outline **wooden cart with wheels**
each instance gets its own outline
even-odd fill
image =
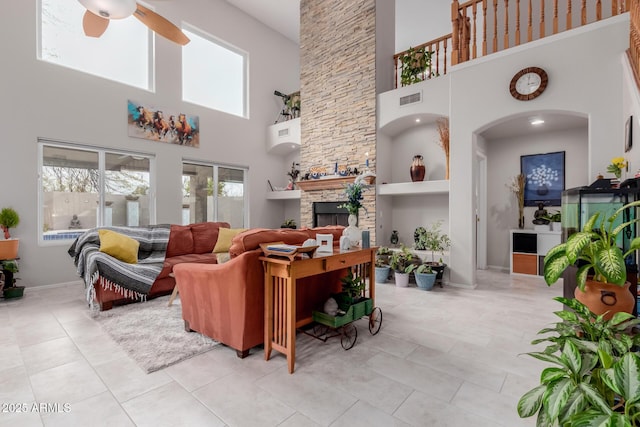
[[[365,316],[369,317],[368,327],[371,334],[375,335],[379,332],[382,322],[382,310],[378,307],[373,307],[373,301],[369,298],[365,298],[360,301],[350,305],[346,312],[342,315],[332,316],[323,312],[315,311],[311,314],[315,323],[311,329],[302,331],[308,335],[325,342],[330,338],[341,336],[341,344],[344,350],[348,350],[352,348],[357,340],[357,329],[353,322]]]

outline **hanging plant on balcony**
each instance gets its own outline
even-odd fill
[[[404,55],[400,56],[401,66],[401,82],[402,86],[413,84],[422,81],[426,71],[431,68],[431,61],[432,53],[431,51],[427,51],[425,47],[415,49],[410,47]]]

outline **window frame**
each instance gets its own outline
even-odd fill
[[[99,186],[98,199],[100,208],[97,212],[97,217],[99,224],[103,224],[105,213],[105,203],[106,197],[104,189],[105,185],[105,168],[106,154],[128,155],[148,158],[149,162],[149,224],[157,224],[156,173],[156,156],[152,153],[138,152],[106,147],[101,147],[64,141],[53,140],[46,138],[38,138],[37,143],[37,162],[38,166],[37,179],[37,242],[38,246],[62,246],[69,245],[74,239],[44,240],[43,236],[44,216],[43,211],[44,195],[43,186],[44,146],[97,153],[98,154]]]
[[[183,158],[180,165],[182,165],[180,179],[184,176],[184,165],[185,163],[193,165],[211,167],[213,168],[213,188],[217,190],[219,183],[219,167],[231,169],[242,170],[243,172],[243,228],[249,228],[250,221],[249,210],[250,206],[249,187],[249,176],[250,168],[246,166],[214,162],[206,162],[206,161]],[[213,209],[211,221],[216,222],[221,221],[218,217],[218,203],[219,197],[217,191],[213,191]],[[181,196],[180,210],[182,211],[182,194]]]
[[[250,54],[246,51],[193,25],[182,23],[182,29],[192,33],[207,40],[212,43],[241,56],[243,59],[242,82],[243,80],[242,89],[242,114],[240,115],[227,111],[221,110],[208,105],[201,104],[190,100],[185,100],[184,87],[184,73],[182,73],[181,80],[181,101],[187,103],[206,108],[226,114],[246,119],[250,119],[249,108],[249,81],[249,68]],[[182,55],[181,64],[181,69],[186,65],[184,61],[184,55]]]

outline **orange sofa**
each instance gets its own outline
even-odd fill
[[[345,227],[339,226],[330,226],[310,229],[250,229],[234,237],[229,252],[231,259],[223,264],[210,265],[182,263],[173,268],[181,300],[182,312],[186,330],[199,332],[236,350],[238,357],[243,358],[249,354],[250,349],[264,342],[264,272],[262,263],[259,259],[262,255],[259,243],[283,242],[298,245],[310,238],[315,238],[317,233],[334,235],[336,245]],[[321,307],[331,293],[340,292],[340,277],[345,274],[342,270],[320,276],[314,276],[297,281],[297,319],[311,317],[311,310]]]
[[[169,239],[167,243],[166,253],[161,272],[156,278],[146,298],[151,299],[159,296],[171,294],[176,283],[175,279],[171,273],[176,265],[183,263],[200,263],[213,264],[217,263],[216,254],[212,253],[218,238],[219,228],[229,228],[231,224],[224,222],[205,222],[186,225],[170,225]],[[104,278],[98,277],[94,287],[95,291],[95,300],[99,305],[101,311],[109,310],[114,305],[124,304],[138,301],[138,299],[125,297],[112,286],[107,285]]]

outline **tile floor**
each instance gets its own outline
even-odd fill
[[[6,404],[58,403],[68,404],[69,412],[0,413],[0,426],[262,426],[493,426],[534,426],[534,419],[519,420],[515,408],[520,395],[536,385],[543,363],[520,353],[533,350],[530,343],[537,331],[556,318],[551,314],[561,306],[550,298],[561,294],[561,286],[547,287],[540,278],[509,275],[491,271],[479,271],[477,289],[436,288],[430,293],[414,288],[397,288],[392,284],[377,284],[377,304],[384,311],[381,333],[370,336],[365,318],[356,322],[359,335],[353,350],[343,350],[337,337],[324,343],[299,333],[295,374],[288,375],[285,358],[278,354],[266,363],[260,350],[253,350],[251,356],[241,361],[231,349],[219,345],[211,351],[152,374],[145,374],[88,316],[81,284],[28,290],[21,301],[0,302],[0,402],[6,411]]]

